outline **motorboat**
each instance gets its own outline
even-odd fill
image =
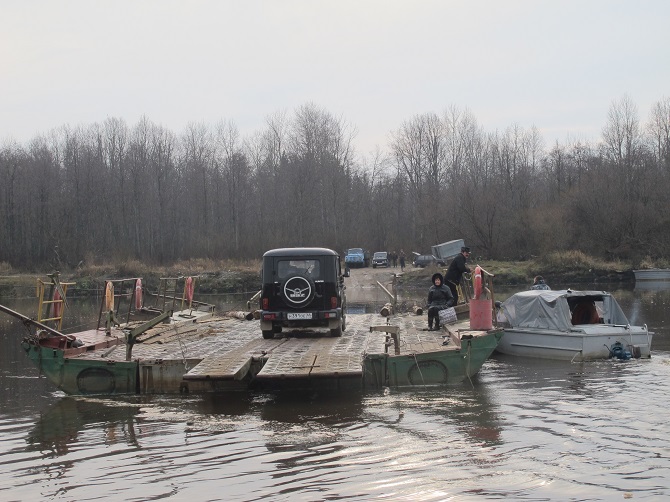
[[[497,314],[498,325],[504,328],[504,335],[496,349],[499,353],[518,356],[577,361],[614,358],[625,359],[650,357],[653,333],[645,326],[631,325],[617,301],[610,293],[602,291],[579,291],[569,290],[533,290],[516,293],[500,304]]]
[[[656,268],[654,269],[647,269],[633,270],[635,277],[635,282],[648,281],[670,281],[670,269],[660,269]]]

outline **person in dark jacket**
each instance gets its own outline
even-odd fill
[[[546,283],[542,276],[536,276],[534,279],[533,285],[531,286],[531,290],[551,290],[551,289]]]
[[[449,288],[444,284],[443,277],[440,273],[435,273],[432,277],[432,285],[429,290],[428,297],[428,319],[429,329],[432,330],[435,324],[435,330],[439,330],[440,326],[439,311],[445,309],[454,305],[454,298]]]
[[[460,299],[458,294],[457,285],[460,284],[462,274],[466,272],[470,273],[470,269],[467,265],[466,262],[470,255],[470,247],[461,247],[461,253],[452,260],[445,276],[445,280],[455,300],[454,305],[458,304]]]

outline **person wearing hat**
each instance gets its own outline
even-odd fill
[[[428,297],[428,324],[430,330],[439,330],[440,326],[439,311],[451,307],[454,303],[454,299],[450,290],[444,283],[443,277],[439,272],[432,275],[432,284],[429,290]]]
[[[467,265],[466,262],[470,255],[470,248],[465,246],[461,248],[461,253],[452,260],[445,276],[445,281],[451,292],[455,301],[453,305],[458,305],[460,299],[459,298],[457,287],[461,280],[462,274],[466,272],[470,273],[470,269]]]

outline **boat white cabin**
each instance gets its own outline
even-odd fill
[[[653,334],[646,326],[631,325],[615,298],[609,293],[602,291],[546,290],[533,290],[517,293],[503,302],[498,312],[498,322],[504,329],[504,335],[496,350],[504,354],[549,359],[559,359],[575,361],[612,358],[627,359],[631,357],[650,357],[650,350]]]

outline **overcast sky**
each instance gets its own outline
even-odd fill
[[[142,115],[178,134],[192,121],[213,125],[224,119],[234,121],[244,135],[264,127],[267,115],[312,103],[356,127],[355,147],[363,154],[388,145],[389,133],[416,115],[431,112],[440,114],[450,106],[469,109],[484,129],[502,131],[514,123],[526,129],[536,125],[548,145],[571,138],[596,140],[605,124],[610,105],[627,94],[637,106],[641,122],[646,120],[652,104],[670,95],[670,0],[585,0],[395,1],[241,0],[237,1],[95,0],[1,0],[0,13],[0,144],[11,139],[24,143],[36,135],[62,125],[87,125],[117,116],[133,127]]]

